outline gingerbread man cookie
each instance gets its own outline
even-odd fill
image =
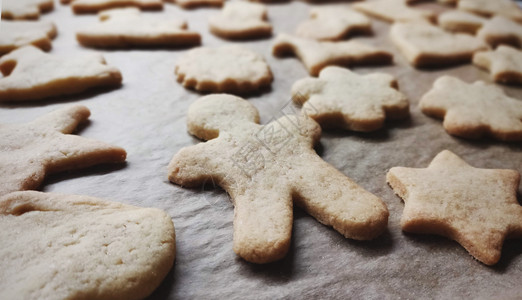
[[[56,26],[52,22],[46,21],[11,21],[3,20],[1,25],[2,29],[0,32],[0,56],[18,48],[28,45],[32,45],[48,52],[52,46],[51,41],[57,34]]]
[[[302,105],[302,111],[324,127],[334,127],[363,132],[372,131],[382,128],[386,119],[401,119],[409,116],[409,103],[406,97],[397,90],[397,82],[390,74],[376,73],[362,76],[343,68],[335,67],[327,67],[321,71],[318,78],[307,78],[297,81],[292,88],[292,99]]]
[[[332,41],[341,40],[346,37],[353,34],[368,34],[372,32],[371,23],[369,19],[364,15],[346,7],[315,7],[310,10],[310,19],[304,21],[299,24],[296,31],[296,35],[300,37],[321,40],[328,40]]]
[[[272,74],[268,65],[262,56],[252,51],[237,45],[228,45],[215,48],[203,47],[190,50],[179,60],[175,68],[175,72],[178,81],[187,88],[192,88],[198,91],[207,92],[221,92],[236,93],[240,94],[254,92],[269,86],[273,79]]]
[[[242,1],[243,2],[229,2],[225,4],[220,14],[210,17],[209,22],[209,27],[211,32],[216,35],[228,39],[245,39],[267,37],[272,34],[272,27],[267,21],[267,11],[266,6],[261,4]]]
[[[295,54],[303,63],[311,75],[317,76],[324,67],[332,65],[342,66],[363,65],[390,64],[393,59],[393,55],[387,51],[355,41],[335,42],[324,42],[291,36],[286,34],[280,34],[276,39],[271,50],[275,56],[284,56],[290,54]]]
[[[130,7],[134,7],[138,8],[142,10],[159,10],[163,9],[163,0],[61,0],[62,4],[71,3],[72,10],[76,14],[93,13],[97,13],[103,10],[118,8]]]
[[[462,10],[469,11],[473,13],[489,17],[497,15],[506,17],[518,22],[522,22],[522,11],[514,1],[510,0],[493,0],[495,1],[487,0],[458,0],[458,8]]]
[[[494,265],[500,260],[503,241],[507,238],[522,237],[522,208],[517,200],[517,191],[520,181],[520,174],[514,170],[484,169],[474,168],[452,152],[445,150],[438,154],[427,168],[416,169],[412,168],[394,167],[387,173],[387,181],[397,195],[406,202],[401,220],[402,229],[406,232],[443,235],[458,242],[476,259],[487,265]]]
[[[517,47],[522,47],[522,25],[510,19],[501,16],[497,16],[484,23],[482,27],[478,32],[478,37],[483,39],[486,42],[493,47],[503,44],[511,45]]]
[[[47,12],[53,10],[54,6],[54,0],[3,0],[1,4],[1,19],[38,19],[41,13]]]
[[[15,191],[35,189],[39,187],[47,173],[54,173],[67,170],[83,168],[105,163],[116,163],[125,161],[126,152],[121,148],[94,140],[71,135],[80,123],[86,121],[91,113],[85,106],[68,106],[45,115],[28,124],[0,124],[0,169],[4,171],[0,172],[0,196]]]
[[[9,299],[143,299],[149,295],[158,287],[173,265],[175,254],[175,232],[171,218],[162,210],[151,208],[143,208],[104,200],[92,197],[35,192],[13,192],[0,199],[0,225],[2,229],[0,235],[0,298]]]
[[[150,47],[154,46],[175,47],[182,47],[198,45],[202,42],[199,33],[187,30],[187,25],[185,21],[170,19],[163,19],[156,16],[150,16],[140,13],[140,10],[136,8],[123,8],[103,11],[99,13],[100,23],[95,25],[90,26],[78,31],[76,35],[78,42],[84,46],[93,47],[113,48],[132,47]]]
[[[403,22],[415,20],[432,20],[436,17],[434,13],[428,10],[418,9],[412,8],[408,5],[408,1],[402,0],[378,0],[374,1],[362,2],[353,5],[353,8],[370,16],[378,18],[388,22]]]
[[[473,58],[473,63],[482,68],[489,70],[492,78],[495,82],[515,84],[522,84],[522,51],[516,49],[508,46],[501,45],[495,51],[480,52],[476,53]]]
[[[391,27],[390,35],[393,42],[411,64],[416,67],[427,67],[449,65],[467,62],[471,61],[474,52],[488,48],[481,40],[466,34],[453,34],[445,31],[438,27],[425,22],[411,22],[409,23],[396,23]]]
[[[0,102],[9,102],[39,100],[55,96],[77,94],[94,87],[120,86],[122,79],[121,74],[118,69],[106,65],[105,61],[100,54],[86,54],[75,57],[64,57],[51,55],[43,52],[39,49],[32,46],[24,46],[0,58],[0,70],[4,76],[0,81]]]
[[[422,97],[419,104],[422,112],[428,115],[444,119],[443,125],[448,134],[468,138],[479,138],[486,135],[502,141],[522,141],[522,101],[506,96],[503,90],[497,86],[479,81],[469,84],[450,76],[443,76],[435,81],[433,88]]]
[[[377,197],[362,188],[320,158],[313,149],[313,145],[319,140],[321,130],[317,123],[304,115],[288,115],[266,125],[259,125],[258,111],[249,102],[231,95],[220,94],[206,96],[196,101],[189,109],[187,117],[188,130],[192,135],[210,141],[181,149],[173,158],[169,165],[169,180],[182,186],[196,187],[211,179],[225,189],[231,197],[235,207],[234,220],[234,252],[248,261],[256,263],[268,263],[282,258],[287,252],[290,245],[292,226],[292,208],[294,203],[301,207],[323,224],[331,226],[346,237],[360,240],[373,239],[385,230],[387,225],[388,211],[385,204]]]

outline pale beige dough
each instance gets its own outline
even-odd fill
[[[489,136],[502,141],[522,141],[522,101],[508,97],[500,87],[480,81],[470,84],[450,76],[443,76],[435,81],[433,88],[421,98],[419,105],[424,114],[443,119],[443,125],[448,134],[466,138],[477,138]]]
[[[394,167],[387,174],[387,181],[397,195],[403,199],[405,203],[403,214],[401,218],[401,226],[404,231],[415,233],[434,234],[445,236],[458,242],[476,259],[487,265],[494,265],[500,260],[503,242],[507,238],[522,238],[522,208],[517,200],[517,192],[520,181],[520,174],[514,170],[486,169],[474,168],[452,152],[445,150],[436,156],[427,168],[416,168]]]
[[[451,10],[438,15],[438,22],[439,26],[448,31],[455,32],[462,32],[466,33],[475,34],[483,25],[488,19],[472,13],[464,11],[456,10]]]
[[[224,94],[215,94],[200,98],[190,106],[187,116],[188,131],[197,137],[209,141],[181,149],[172,159],[168,168],[169,180],[184,187],[197,187],[211,180],[226,190],[234,202],[234,251],[245,260],[256,263],[268,263],[285,257],[290,245],[293,219],[293,203],[301,207],[320,222],[333,228],[348,238],[364,240],[375,238],[387,228],[388,208],[378,197],[366,191],[319,157],[312,148],[319,139],[321,132],[319,125],[310,118],[303,115],[286,115],[266,125],[259,125],[258,111],[252,104],[240,98]]]
[[[332,65],[342,66],[367,65],[389,64],[393,61],[393,56],[390,52],[356,41],[331,42],[325,41],[319,41],[291,36],[286,34],[279,34],[275,40],[272,47],[272,53],[276,56],[285,56],[289,54],[295,54],[302,62],[308,71],[312,76],[317,76],[324,67]]]
[[[85,122],[91,113],[85,106],[68,106],[49,113],[31,122],[24,124],[0,124],[0,169],[4,170],[0,174],[0,197],[10,192],[35,189],[39,187],[47,174],[51,174],[68,170],[78,169],[106,163],[120,163],[125,161],[126,153],[124,149],[94,140],[72,135],[80,123]]]
[[[310,9],[310,19],[304,21],[299,24],[296,30],[296,35],[300,37],[321,40],[330,40],[332,41],[341,40],[353,34],[368,34],[372,32],[371,22],[366,16],[347,7],[315,7]]]
[[[518,6],[516,2],[511,0],[458,0],[458,9],[472,12],[481,15],[488,17],[499,15],[512,19],[518,22],[522,22],[522,10]]]
[[[185,53],[178,61],[175,68],[175,72],[177,79],[184,87],[194,89],[198,91],[209,92],[247,93],[254,92],[269,86],[273,79],[272,74],[268,65],[262,56],[241,46],[235,45],[227,45],[215,48],[203,47],[193,49]]]
[[[473,63],[482,68],[489,70],[494,81],[499,83],[522,84],[522,51],[508,46],[501,45],[496,50],[476,53],[473,58]]]
[[[121,73],[115,67],[107,66],[102,55],[97,53],[92,53],[75,56],[57,56],[46,53],[32,46],[25,46],[9,53],[0,58],[0,70],[4,76],[0,81],[0,102],[9,102],[41,100],[56,96],[77,94],[94,87],[120,86],[122,80]]]
[[[162,18],[155,15],[142,14],[138,8],[124,8],[103,11],[99,13],[100,23],[89,26],[78,31],[76,35],[78,42],[84,46],[91,47],[114,48],[163,46],[164,47],[183,47],[199,45],[201,42],[201,36],[196,32],[188,30],[186,22],[172,18]]]
[[[522,47],[522,25],[510,19],[500,16],[496,16],[486,22],[478,32],[478,37],[482,39],[486,42],[493,47],[503,44],[511,45],[517,47]]]
[[[56,26],[52,22],[46,21],[14,21],[2,20],[0,34],[0,56],[16,49],[28,45],[32,45],[48,52],[52,47],[51,41],[57,34]]]
[[[409,103],[405,95],[397,91],[397,83],[394,77],[388,74],[380,73],[375,73],[367,75],[359,75],[347,69],[331,66],[323,69],[317,78],[310,77],[299,80],[292,86],[292,99],[298,104],[302,105],[302,111],[324,127],[332,127],[365,132],[377,130],[383,127],[385,119],[402,119],[409,116]]]
[[[38,19],[41,13],[48,12],[54,9],[54,0],[4,0],[0,3],[1,5],[1,19]]]
[[[74,13],[76,14],[93,13],[97,13],[103,10],[111,9],[115,8],[134,7],[138,8],[142,10],[159,10],[163,9],[163,0],[61,0],[62,3],[71,3],[71,7]]]
[[[272,26],[267,21],[267,10],[265,5],[243,1],[238,1],[234,2],[227,2],[221,11],[220,14],[209,17],[209,27],[211,32],[216,35],[228,39],[246,39],[267,37],[272,34]]]
[[[454,34],[447,32],[440,28],[425,22],[414,22],[410,23],[396,23],[392,25],[390,32],[390,36],[393,42],[410,63],[412,65],[416,67],[436,67],[461,63],[470,62],[474,52],[481,50],[487,49],[486,44],[476,37],[466,34]]]
[[[15,192],[0,199],[0,244],[0,299],[126,299],[142,299],[152,293],[171,269],[175,256],[175,230],[171,219],[164,211],[153,208],[142,208],[86,196],[69,195],[35,192]]]
[[[374,1],[368,1],[355,3],[352,7],[357,10],[362,12],[370,16],[375,17],[390,22],[402,22],[416,20],[432,20],[435,18],[435,14],[428,10],[413,8],[408,5],[408,1],[402,0],[376,0]]]

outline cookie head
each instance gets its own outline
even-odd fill
[[[224,94],[212,94],[199,99],[188,109],[187,117],[188,131],[199,138],[206,140],[216,138],[219,134],[220,130],[229,131],[246,123],[259,123],[259,114],[256,108],[251,104],[236,96]]]

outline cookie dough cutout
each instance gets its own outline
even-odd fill
[[[443,119],[443,126],[448,133],[459,137],[474,139],[489,136],[501,141],[522,141],[522,101],[506,96],[503,90],[495,85],[478,81],[472,84],[468,84],[454,77],[444,76],[435,81],[433,88],[424,95],[420,101],[419,106],[424,114]]]
[[[402,231],[425,234],[435,234],[445,236],[458,242],[475,258],[486,265],[494,265],[499,261],[504,240],[508,238],[522,238],[522,209],[517,200],[517,191],[520,181],[520,174],[514,170],[488,169],[474,168],[452,152],[445,150],[436,156],[427,168],[416,168],[394,167],[387,174],[387,182],[392,187],[396,194],[404,200],[405,205],[401,221]]]
[[[126,152],[121,148],[94,140],[71,135],[80,124],[88,119],[90,112],[85,106],[69,106],[49,113],[27,124],[0,124],[0,169],[9,171],[0,173],[0,196],[15,191],[38,189],[46,174],[51,174],[64,171],[83,168],[106,163],[120,163],[126,160]]]
[[[473,63],[477,66],[489,70],[494,81],[499,83],[516,84],[522,84],[522,51],[516,49],[511,47],[501,45],[495,51],[479,52],[474,54]]]
[[[353,8],[370,16],[389,22],[404,22],[418,20],[435,20],[435,14],[428,10],[418,9],[410,7],[405,0],[375,0],[377,1],[354,3]]]
[[[327,67],[321,71],[318,78],[311,77],[299,80],[292,86],[292,99],[298,104],[303,104],[302,111],[320,124],[323,128],[328,127],[340,128],[348,130],[367,132],[382,128],[386,119],[402,119],[409,116],[409,103],[406,97],[397,90],[397,82],[390,74],[378,73],[366,75],[359,75],[347,69],[336,67]]]
[[[200,7],[222,7],[225,0],[166,0],[164,1],[174,3],[185,9],[194,9]]]
[[[0,252],[0,298],[5,299],[142,299],[149,295],[158,287],[173,265],[175,257],[175,230],[171,219],[164,211],[153,208],[144,208],[83,196],[35,192],[14,192],[0,199],[0,227],[10,229],[0,231],[0,241],[2,245]]]
[[[210,31],[215,35],[227,39],[247,39],[269,37],[272,33],[272,27],[267,21],[267,10],[266,5],[242,1],[240,2],[230,2],[226,3],[220,14],[209,18],[209,25]]]
[[[497,15],[506,17],[518,22],[522,22],[522,11],[515,1],[509,0],[493,0],[495,1],[487,0],[458,0],[458,9],[468,11],[476,14],[481,15],[488,17],[496,16]]]
[[[76,37],[80,44],[87,47],[112,48],[145,47],[183,47],[199,45],[201,42],[201,36],[196,32],[187,30],[187,22],[179,20],[160,18],[140,13],[140,10],[136,8],[126,8],[122,9],[115,9],[103,11],[99,13],[100,23],[85,28],[77,32]]]
[[[503,44],[511,45],[517,47],[522,47],[522,25],[516,22],[501,16],[497,16],[484,23],[486,24],[479,30],[477,36],[482,39],[486,42],[493,47],[497,47],[498,45]]]
[[[223,92],[241,94],[255,92],[267,87],[271,84],[273,77],[268,65],[262,56],[252,51],[237,45],[228,45],[215,48],[203,47],[190,50],[179,60],[175,68],[175,73],[177,77],[177,81],[187,88],[194,89],[201,92]]]
[[[354,34],[369,34],[372,32],[371,21],[364,15],[351,9],[344,7],[315,7],[310,10],[310,19],[304,21],[299,24],[296,31],[296,35],[300,37],[321,40],[338,41]]]
[[[295,54],[302,62],[308,71],[313,76],[317,76],[324,67],[332,65],[341,66],[392,64],[393,55],[387,51],[355,41],[330,42],[326,41],[317,41],[303,38],[295,37],[285,34],[280,34],[276,39],[272,48],[273,55],[280,57],[291,54]]]
[[[29,19],[34,20],[39,19],[40,13],[48,12],[54,9],[54,0],[3,0],[0,7],[1,9],[1,19],[13,19],[18,20]]]
[[[462,63],[470,62],[474,53],[480,50],[488,49],[486,44],[479,39],[467,34],[454,34],[447,32],[440,28],[425,22],[413,22],[411,23],[396,23],[392,25],[390,32],[391,39],[396,46],[406,58],[410,64],[416,67],[435,67],[451,65]]]
[[[112,9],[116,8],[135,7],[141,10],[163,10],[163,0],[61,0],[62,3],[71,3],[71,8],[75,14],[80,14],[97,13],[104,10]]]
[[[32,45],[48,52],[52,47],[51,41],[57,34],[56,26],[52,22],[46,21],[14,21],[2,20],[0,35],[0,56],[21,47],[28,45]]]
[[[469,12],[457,10],[451,10],[438,15],[438,22],[439,26],[448,31],[453,32],[460,32],[472,34],[474,35],[483,25],[488,19]]]
[[[94,87],[116,87],[121,85],[122,77],[118,69],[106,65],[104,58],[100,54],[94,53],[84,54],[77,56],[64,57],[48,54],[32,46],[24,46],[0,58],[0,70],[4,76],[0,81],[0,102],[16,102],[41,100],[56,96],[77,94]]]
[[[187,115],[188,132],[202,139],[210,141],[181,149],[173,158],[169,165],[169,180],[181,186],[197,187],[211,180],[225,189],[231,197],[235,207],[234,218],[234,251],[245,260],[255,263],[266,263],[275,261],[285,256],[290,245],[293,219],[293,203],[301,207],[320,222],[333,228],[348,238],[363,240],[373,239],[384,231],[387,225],[388,213],[387,207],[379,198],[368,192],[319,157],[312,148],[319,139],[321,131],[319,125],[310,118],[303,115],[286,115],[266,125],[258,125],[259,117],[257,109],[247,101],[231,95],[221,94],[202,97],[192,104]]]

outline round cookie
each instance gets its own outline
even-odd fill
[[[32,192],[12,193],[0,199],[0,227],[7,230],[0,231],[0,299],[141,299],[149,295],[161,282],[173,265],[175,254],[175,232],[171,218],[163,211],[152,208],[142,208],[85,196]]]
[[[177,79],[184,87],[193,89],[203,92],[223,92],[239,94],[253,92],[265,87],[269,86],[273,78],[272,74],[268,65],[262,56],[252,51],[240,46],[234,45],[229,45],[216,48],[202,47],[188,51],[178,62],[175,68],[175,72]]]

